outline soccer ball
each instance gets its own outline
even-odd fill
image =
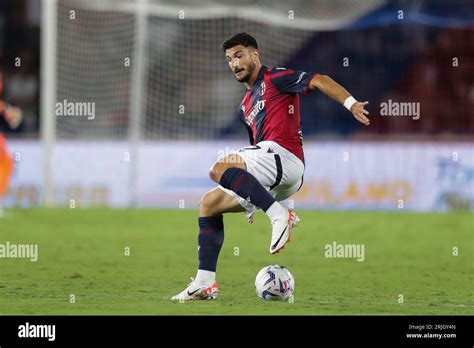
[[[275,300],[286,301],[293,294],[295,286],[294,278],[288,269],[283,266],[277,265],[276,264],[263,267],[258,273],[255,280],[255,289],[258,296],[264,300]]]

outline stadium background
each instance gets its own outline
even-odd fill
[[[0,314],[310,314],[472,314],[474,174],[473,136],[474,132],[474,7],[471,1],[257,1],[59,0],[0,0],[0,18],[4,101],[23,109],[23,123],[15,130],[0,122],[16,164],[9,191],[1,202],[0,242],[33,243],[39,244],[39,261],[0,259]],[[213,304],[171,305],[168,298],[181,290],[196,267],[196,211],[200,196],[214,185],[207,176],[209,167],[220,156],[248,144],[246,132],[237,120],[237,107],[245,90],[231,75],[219,45],[225,37],[242,30],[255,35],[261,47],[262,62],[268,66],[283,66],[327,74],[347,88],[358,100],[369,100],[371,127],[360,126],[343,107],[316,91],[301,99],[306,169],[304,188],[285,204],[294,206],[304,220],[286,251],[277,260],[267,253],[269,223],[261,213],[250,228],[241,214],[226,216],[226,241],[220,255],[219,278],[224,299]],[[276,262],[289,266],[296,279],[296,302],[292,305],[259,303],[252,288],[255,275],[262,266]],[[329,259],[324,254],[324,246],[334,242],[366,244],[366,261]],[[381,116],[381,102],[420,102],[421,118]],[[95,117],[56,115],[55,104],[64,102],[94,103]],[[123,256],[128,247],[132,256]],[[73,293],[78,302],[69,302]]]
[[[44,34],[44,62],[40,69],[40,7],[37,1],[3,1],[2,19],[5,100],[24,109],[24,123],[14,131],[3,125],[13,153],[19,154],[9,193],[2,203],[7,206],[66,205],[73,200],[79,205],[133,206],[195,208],[201,194],[213,186],[205,173],[218,156],[247,144],[247,136],[237,117],[237,107],[244,90],[230,74],[219,45],[221,41],[232,33],[245,30],[255,35],[260,44],[263,63],[269,66],[282,66],[328,74],[341,83],[359,99],[370,101],[371,126],[366,128],[360,125],[339,105],[317,92],[300,99],[307,164],[305,188],[293,199],[296,207],[313,208],[398,209],[400,200],[408,210],[473,209],[473,158],[472,151],[474,88],[472,6],[468,1],[443,2],[439,1],[399,2],[372,1],[355,3],[347,1],[317,2],[300,1],[290,2],[243,1],[237,5],[216,1],[206,3],[154,1],[103,1],[45,2],[52,6],[53,34]],[[56,116],[52,104],[64,101],[95,103],[96,118]],[[380,116],[381,102],[420,102],[421,118]],[[23,57],[22,68],[6,63],[15,61],[15,57]]]

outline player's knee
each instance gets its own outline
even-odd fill
[[[241,157],[235,154],[231,154],[220,161],[214,164],[211,168],[209,172],[209,176],[214,182],[219,183],[222,176],[225,171],[230,168],[237,168],[246,169],[245,163]]]
[[[217,164],[212,167],[211,168],[209,172],[209,176],[211,180],[217,183],[219,183],[221,177],[223,172],[219,165],[218,166]]]
[[[225,164],[217,164],[211,168],[209,174],[210,179],[217,183],[220,183],[221,178],[224,173],[227,169],[235,167],[233,165]]]
[[[212,194],[213,193],[208,192],[202,196],[199,202],[199,208],[200,216],[212,216],[214,213],[214,209],[216,205],[216,201]]]

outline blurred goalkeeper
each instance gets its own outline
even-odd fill
[[[199,268],[196,277],[186,289],[171,299],[180,300],[216,299],[220,292],[215,279],[218,256],[224,240],[223,214],[233,212],[245,212],[250,223],[253,223],[253,214],[258,209],[263,210],[270,219],[272,230],[269,252],[276,255],[290,240],[292,230],[300,220],[296,213],[283,207],[279,202],[288,198],[298,191],[303,184],[304,160],[300,113],[299,94],[306,95],[312,90],[318,89],[348,109],[355,119],[367,126],[369,126],[368,111],[364,109],[368,102],[359,102],[350,95],[348,91],[328,76],[310,72],[296,71],[282,67],[270,68],[261,65],[257,41],[250,35],[245,33],[239,33],[225,40],[222,45],[229,66],[236,79],[247,88],[239,109],[240,119],[248,132],[251,146],[243,148],[219,160],[211,167],[209,175],[219,186],[205,194],[201,199],[199,211],[199,231],[198,240]]]
[[[0,132],[0,201],[4,196],[8,189],[8,185],[10,177],[13,171],[13,159],[8,150],[6,140]],[[3,78],[1,70],[0,72],[0,119],[4,119],[8,126],[13,129],[17,128],[21,124],[22,118],[22,112],[20,108],[9,105],[5,103],[2,97],[3,95]]]

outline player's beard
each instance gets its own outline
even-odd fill
[[[239,78],[236,77],[239,82],[241,83],[245,83],[249,81],[255,69],[256,65],[253,61],[250,61],[249,65],[247,69],[244,70],[248,72],[243,77]]]

